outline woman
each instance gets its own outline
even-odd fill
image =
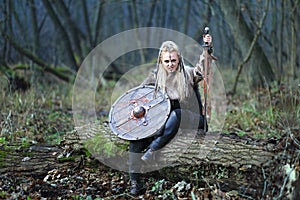
[[[141,165],[138,163],[142,160],[145,162],[152,160],[155,152],[165,146],[176,134],[179,128],[200,129],[206,128],[207,132],[207,126],[202,113],[202,104],[198,88],[198,84],[203,78],[202,74],[204,62],[204,51],[199,60],[194,68],[189,67],[184,64],[183,58],[177,44],[172,41],[167,41],[162,43],[158,57],[156,70],[141,84],[144,85],[155,85],[155,92],[159,90],[168,95],[171,103],[171,112],[163,128],[158,135],[150,138],[130,142],[130,149],[131,155],[129,159],[130,165],[131,193],[133,195],[137,195],[142,192],[141,177],[139,170]],[[203,35],[203,41],[211,47],[212,42],[212,38],[209,34]],[[146,151],[141,158],[139,154],[146,150]]]

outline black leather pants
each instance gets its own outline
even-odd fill
[[[184,129],[203,129],[204,127],[204,118],[203,116],[193,112],[189,110],[181,109],[176,109],[171,112],[169,117],[160,135],[156,136],[150,145],[150,148],[155,151],[160,149],[166,145],[176,134],[178,132],[179,128]]]
[[[183,129],[204,129],[204,116],[200,115],[189,110],[180,109],[176,109],[171,112],[169,117],[165,124],[165,125],[158,135],[140,140],[130,142],[130,146],[129,163],[130,168],[129,170],[131,179],[138,179],[140,175],[139,173],[141,168],[145,163],[141,159],[142,153],[145,149],[150,148],[154,151],[159,150],[172,140],[180,128]]]

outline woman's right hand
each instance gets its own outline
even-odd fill
[[[212,45],[212,36],[209,34],[205,34],[203,37],[203,41],[206,45],[207,43],[209,47],[210,46]]]

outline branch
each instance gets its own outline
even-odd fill
[[[39,58],[37,56],[27,49],[22,47],[14,40],[9,36],[3,32],[1,30],[1,33],[4,39],[8,41],[19,53],[25,56],[41,67],[41,70],[51,73],[61,79],[67,82],[70,81],[70,77],[65,73],[61,73],[57,70],[49,65]]]
[[[232,92],[232,94],[233,96],[236,92],[237,84],[241,73],[244,66],[249,60],[250,59],[255,45],[257,41],[259,36],[260,36],[262,27],[265,21],[267,14],[269,2],[270,1],[266,0],[264,10],[263,15],[259,24],[258,25],[256,33],[253,39],[249,49],[241,64],[238,66],[238,70],[234,85]]]

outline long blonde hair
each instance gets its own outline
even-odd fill
[[[175,42],[171,41],[165,41],[161,45],[157,61],[157,69],[156,78],[155,89],[156,93],[160,88],[161,91],[165,93],[166,92],[167,72],[162,65],[162,54],[168,52],[177,52],[179,58],[179,62],[178,67],[176,71],[174,83],[175,87],[177,84],[177,88],[173,88],[178,90],[179,94],[179,101],[182,101],[188,97],[189,95],[187,79],[187,75],[184,68],[184,64],[182,56],[180,51],[178,47]]]

